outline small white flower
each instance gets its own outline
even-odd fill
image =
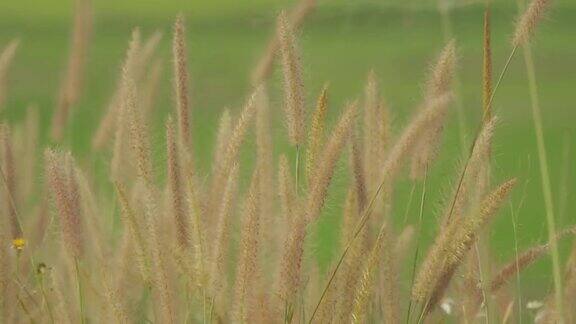
[[[536,309],[541,308],[544,304],[540,301],[530,301],[526,304],[526,308],[529,309]]]
[[[440,306],[443,311],[448,315],[451,315],[453,305],[455,304],[453,299],[449,298],[444,298],[441,303]]]

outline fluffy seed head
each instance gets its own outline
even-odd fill
[[[549,8],[551,6],[552,0],[532,0],[529,6],[521,17],[518,19],[512,41],[512,45],[515,47],[520,46],[527,43],[533,35],[537,26],[542,19],[545,13]]]
[[[284,80],[285,107],[288,130],[288,135],[291,145],[298,145],[303,144],[305,111],[304,110],[304,90],[302,78],[302,71],[300,55],[299,55],[294,35],[285,12],[281,12],[278,18],[277,29],[280,47]]]
[[[177,115],[180,139],[184,144],[189,145],[190,143],[190,131],[188,85],[187,58],[185,38],[184,18],[179,14],[174,25],[173,49],[174,71],[174,81]]]

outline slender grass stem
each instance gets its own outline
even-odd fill
[[[42,296],[43,300],[43,304],[45,304],[49,314],[50,322],[53,324],[55,323],[54,316],[51,306],[49,302],[49,298],[47,296],[46,290],[44,282],[44,278],[43,273],[39,273],[37,272],[38,279]]]
[[[418,225],[417,241],[414,256],[411,275],[411,287],[414,281],[416,270],[416,266],[418,259],[421,240],[422,226],[424,205],[426,197],[427,173],[427,166],[425,169],[423,185],[421,198],[420,203],[420,207]],[[406,324],[408,324],[410,320],[412,304],[412,298],[410,298],[409,301],[406,319]]]
[[[551,249],[552,267],[555,291],[554,292],[555,305],[559,318],[559,323],[564,323],[563,300],[563,291],[560,260],[556,235],[556,228],[553,201],[546,148],[544,138],[541,113],[538,94],[538,89],[536,80],[535,69],[530,47],[527,43],[523,48],[524,59],[527,71],[532,110],[532,114],[536,136],[538,155],[542,185],[542,191],[544,198],[549,242]]]

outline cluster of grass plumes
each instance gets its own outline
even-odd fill
[[[184,16],[177,16],[173,32],[173,106],[165,124],[165,138],[152,140],[149,122],[161,71],[161,59],[155,51],[162,37],[158,32],[145,39],[137,27],[132,33],[113,96],[93,139],[91,156],[74,158],[65,148],[40,148],[38,144],[38,114],[32,106],[24,123],[12,126],[2,124],[0,135],[1,207],[0,254],[0,318],[2,323],[38,322],[61,323],[95,322],[108,323],[152,322],[161,323],[298,323],[435,322],[450,319],[462,322],[485,320],[513,321],[520,316],[511,282],[524,269],[554,250],[557,239],[574,234],[574,228],[550,236],[550,242],[530,248],[499,268],[489,269],[494,260],[480,253],[489,247],[483,232],[498,215],[520,179],[497,180],[490,172],[492,141],[497,134],[498,119],[492,109],[494,96],[509,63],[493,88],[489,12],[485,14],[484,33],[483,100],[478,106],[483,115],[463,166],[454,171],[455,186],[437,215],[424,215],[428,175],[433,172],[457,89],[453,86],[458,56],[457,40],[449,40],[430,65],[421,101],[408,123],[392,133],[390,109],[381,94],[381,86],[375,71],[369,71],[363,97],[347,102],[333,126],[326,116],[339,108],[331,106],[329,85],[324,86],[314,106],[308,103],[296,33],[315,1],[303,0],[291,14],[280,13],[275,32],[252,77],[253,88],[237,117],[225,109],[218,125],[211,172],[206,175],[196,170],[191,125],[193,96],[190,92]],[[341,239],[334,262],[322,271],[309,255],[309,235],[323,213],[338,164],[346,164],[350,175],[342,208]],[[55,111],[52,135],[58,142],[67,136],[67,118],[82,92],[80,88],[90,29],[90,11],[85,1],[79,1],[69,62]],[[272,108],[268,94],[267,76],[275,65],[284,76],[283,112],[290,149],[276,158],[271,133]],[[568,302],[576,295],[576,246],[566,269],[564,289],[543,297],[546,302],[540,315],[545,321],[565,322],[576,317]],[[418,223],[408,225],[393,211],[395,188],[405,175],[422,190]],[[548,1],[535,0],[518,24],[512,50],[527,41]],[[6,76],[19,42],[14,40],[0,53],[0,109],[8,89]],[[95,157],[109,158],[107,185],[99,186],[87,163]],[[422,217],[439,219],[435,239],[429,247],[422,246]],[[239,155],[251,130],[256,134],[255,162],[248,168]],[[151,141],[165,143],[165,164],[155,164],[151,151]],[[252,173],[246,190],[240,183],[241,174]],[[34,185],[39,169],[44,180]],[[457,296],[453,309],[448,296]],[[297,156],[293,164],[288,156]]]

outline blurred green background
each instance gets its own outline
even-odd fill
[[[95,0],[95,31],[88,59],[87,82],[84,94],[74,114],[69,144],[80,157],[89,151],[91,137],[115,87],[118,71],[132,28],[139,25],[146,36],[158,29],[164,34],[160,53],[165,63],[161,95],[156,106],[153,139],[158,158],[158,163],[162,163],[163,123],[167,114],[172,111],[170,41],[171,25],[176,14],[181,10],[186,16],[193,107],[193,133],[202,170],[208,172],[218,116],[226,106],[237,112],[249,90],[248,75],[272,33],[275,17],[280,9],[293,6],[295,1],[273,0],[207,0],[195,1],[173,0]],[[361,97],[367,73],[372,67],[380,77],[382,90],[394,117],[394,129],[399,131],[420,101],[422,84],[428,65],[445,43],[441,21],[435,1],[363,0],[322,0],[300,31],[308,102],[311,107],[323,83],[330,81],[331,121],[335,118],[346,101]],[[540,27],[533,46],[543,113],[558,224],[564,226],[575,223],[576,123],[576,48],[575,35],[576,3],[571,0],[558,0]],[[511,216],[514,210],[518,219],[518,241],[521,248],[544,241],[546,237],[545,218],[527,84],[522,55],[517,55],[495,99],[495,108],[501,119],[494,145],[494,183],[515,175],[520,181],[510,205],[505,207],[489,233],[496,260],[503,261],[514,256],[514,243]],[[23,1],[0,1],[0,48],[13,38],[22,40],[10,76],[9,97],[1,118],[17,122],[23,119],[25,109],[31,102],[39,105],[47,129],[67,56],[73,7],[71,0],[27,0]],[[468,132],[476,130],[480,117],[483,2],[453,1],[460,4],[452,10],[454,33],[459,49],[459,74],[462,84],[461,93]],[[452,113],[442,152],[430,175],[428,200],[425,207],[425,241],[434,236],[435,212],[456,177],[456,167],[461,151],[456,116]],[[334,181],[324,216],[318,227],[315,251],[323,265],[328,264],[338,249],[338,225],[346,178],[340,171]],[[499,72],[510,50],[509,41],[517,11],[515,1],[494,1],[493,6],[493,51],[495,72]],[[546,259],[524,275],[523,280],[539,284],[524,285],[524,294],[529,299],[538,299],[551,287],[550,262]],[[276,72],[271,83],[276,151],[293,154],[286,142],[281,113],[281,78]],[[399,227],[408,207],[409,222],[416,222],[421,184],[417,183],[412,205],[408,206],[412,183],[401,179],[395,203],[395,218]],[[246,149],[242,156],[248,163],[253,157]],[[570,243],[562,242],[564,253]]]

